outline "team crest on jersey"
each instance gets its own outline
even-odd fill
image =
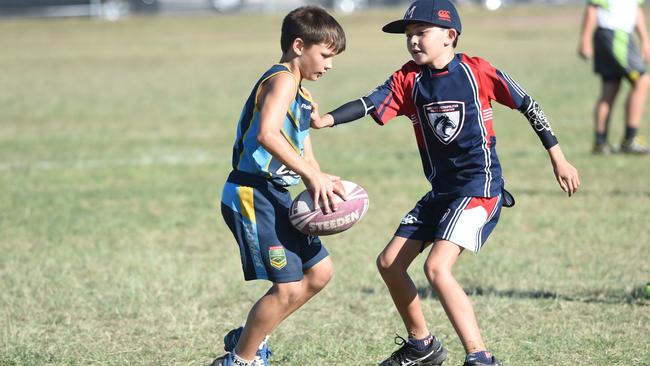
[[[435,136],[444,144],[448,144],[456,138],[462,129],[465,115],[465,106],[464,102],[456,101],[446,101],[442,102],[436,102],[428,104],[423,107],[429,124]]]
[[[275,268],[279,270],[285,267],[287,263],[285,251],[283,246],[279,245],[277,246],[273,246],[269,247],[269,257],[270,265]]]

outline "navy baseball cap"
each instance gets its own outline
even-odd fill
[[[408,8],[402,19],[394,21],[385,25],[381,30],[387,33],[404,33],[407,25],[415,23],[426,23],[445,28],[453,28],[460,34],[462,30],[460,18],[454,5],[448,0],[415,0]]]

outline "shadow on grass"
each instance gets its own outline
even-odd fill
[[[590,190],[581,188],[577,194],[587,196],[610,197],[650,197],[650,191],[640,190],[622,190],[616,189],[608,191]],[[557,194],[557,189],[525,189],[527,188],[520,189],[516,187],[506,187],[510,192],[516,196],[518,195],[527,196],[551,196]]]
[[[465,288],[464,292],[471,296],[489,296],[518,299],[548,299],[560,301],[606,304],[628,304],[642,306],[650,306],[650,300],[646,299],[645,287],[641,287],[635,288],[631,293],[605,293],[601,291],[596,291],[574,295],[564,295],[559,293],[547,291],[503,290],[498,290],[492,287],[479,287]],[[417,290],[421,299],[432,298],[437,299],[438,297],[434,290],[430,287],[418,287]]]

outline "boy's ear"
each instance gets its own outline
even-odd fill
[[[299,38],[295,38],[292,43],[292,48],[295,54],[299,56],[302,55],[303,50],[305,46],[304,42],[301,38],[297,37]]]
[[[448,31],[447,32],[449,40],[449,44],[453,44],[455,40],[456,40],[458,36],[458,32],[454,28],[450,28],[446,30]]]

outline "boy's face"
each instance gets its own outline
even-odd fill
[[[333,49],[333,48],[323,43],[319,43],[303,47],[299,57],[300,63],[300,71],[303,79],[314,81],[323,76],[327,71],[333,67],[333,58],[336,54]]]
[[[407,49],[411,55],[413,60],[419,65],[433,65],[435,60],[450,53],[453,53],[453,48],[452,46],[454,38],[450,29],[443,28],[424,23],[415,23],[407,26],[405,32],[407,43]]]

